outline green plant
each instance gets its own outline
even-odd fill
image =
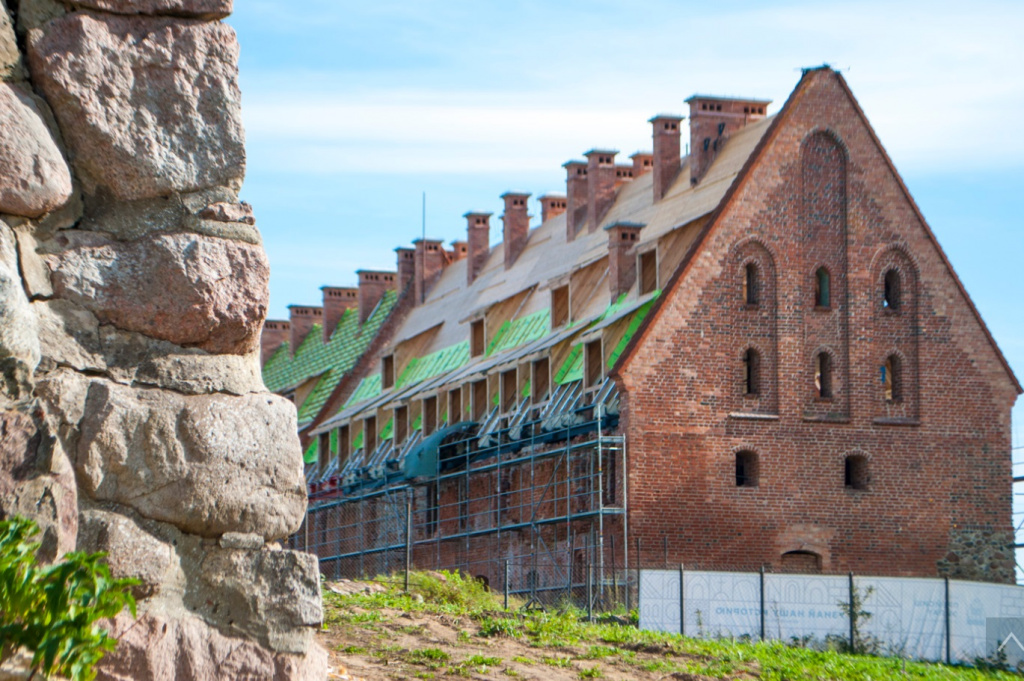
[[[882,647],[881,642],[875,637],[863,634],[862,629],[865,623],[871,619],[872,613],[864,609],[864,603],[874,592],[874,587],[868,587],[862,591],[860,588],[854,587],[851,593],[851,598],[849,602],[839,602],[838,607],[850,620],[851,624],[852,642],[848,639],[833,636],[827,637],[829,643],[833,644],[842,652],[874,655],[879,653]]]
[[[478,667],[481,666],[496,666],[502,663],[502,659],[498,657],[489,657],[476,654],[464,660],[464,664]]]
[[[132,579],[112,579],[107,565],[102,560],[105,554],[68,553],[60,561],[48,566],[37,565],[35,554],[41,544],[30,540],[39,532],[33,521],[18,517],[0,521],[0,663],[9,658],[21,649],[30,652],[33,675],[60,675],[88,681],[95,677],[94,667],[104,655],[115,647],[116,641],[96,622],[118,615],[126,606],[135,617],[135,601],[128,588],[139,581]]]
[[[521,622],[515,619],[504,617],[497,618],[486,616],[480,620],[480,630],[477,635],[485,638],[494,637],[500,637],[517,638],[521,636],[523,632],[523,626]]]
[[[603,672],[599,667],[595,666],[590,668],[584,668],[578,672],[578,676],[582,679],[599,678],[603,677]]]

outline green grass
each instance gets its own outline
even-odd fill
[[[686,673],[721,679],[746,674],[768,681],[817,681],[830,678],[839,681],[875,681],[894,678],[922,681],[947,681],[955,678],[970,681],[1006,680],[1022,678],[1007,671],[944,665],[815,649],[784,643],[694,639],[661,632],[643,631],[614,617],[590,624],[579,612],[569,607],[562,612],[532,612],[504,611],[500,598],[484,590],[479,583],[452,573],[414,573],[411,578],[412,594],[403,594],[399,586],[382,593],[341,595],[325,592],[325,626],[344,623],[370,627],[381,621],[381,608],[437,614],[475,623],[476,637],[501,637],[518,640],[538,650],[537,660],[518,655],[511,660],[526,665],[542,663],[563,668],[577,668],[581,678],[597,678],[599,666],[583,666],[582,662],[617,657],[614,664],[663,674]],[[480,669],[500,666],[502,660],[478,655],[453,664],[440,649],[429,648],[401,655],[435,672],[447,665],[446,673],[468,677]],[[396,646],[386,646],[372,653],[379,658],[399,657]],[[467,643],[475,637],[470,631],[460,630],[458,640]],[[578,651],[566,657],[566,649]]]

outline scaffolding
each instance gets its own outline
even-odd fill
[[[347,470],[349,488],[340,498],[323,500],[310,506],[304,525],[291,544],[316,554],[327,577],[371,577],[400,570],[408,561],[420,569],[456,569],[540,604],[581,590],[585,582],[596,596],[625,586],[628,559],[626,439],[618,433],[618,395],[611,380],[587,391],[578,383],[566,385],[541,406],[524,401],[502,416],[495,407],[480,423],[450,430],[437,445],[431,472],[412,479],[387,481],[387,469],[400,470],[399,463],[423,445],[423,437],[409,437],[414,444],[382,442],[374,452],[352,458],[362,462],[363,484],[352,485],[353,461],[328,472]]]

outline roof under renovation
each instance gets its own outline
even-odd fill
[[[508,238],[490,248],[474,278],[469,276],[473,253],[445,264],[426,287],[423,301],[402,312],[386,345],[375,349],[392,363],[393,376],[386,381],[379,362],[366,364],[374,369],[350,376],[351,387],[343,395],[331,394],[370,345],[370,340],[402,294],[391,291],[362,326],[347,312],[326,344],[318,328],[310,332],[292,357],[286,343],[274,353],[263,369],[268,388],[278,392],[296,391],[300,427],[310,439],[306,457],[312,479],[338,478],[348,486],[412,475],[405,462],[411,453],[422,456],[423,412],[417,406],[410,415],[404,442],[395,445],[394,406],[419,404],[424,396],[445,394],[457,386],[480,381],[538,356],[550,358],[550,403],[561,402],[563,408],[600,398],[612,409],[616,400],[610,380],[599,390],[585,391],[583,345],[593,339],[603,339],[602,380],[615,364],[709,216],[715,210],[773,119],[761,115],[716,144],[714,159],[699,179],[691,176],[691,158],[676,159],[676,172],[659,199],[655,198],[655,171],[627,173],[621,164],[613,195],[596,222],[590,217],[570,231],[567,223],[573,210],[571,188],[568,210],[557,212],[531,230],[510,263],[505,253]],[[657,275],[646,291],[634,284],[616,292],[611,285],[610,237],[617,226],[632,234],[631,252],[657,251]],[[500,401],[501,381],[487,382],[488,414],[476,413],[470,399],[457,401],[464,413],[449,413],[450,400],[438,404],[437,423],[428,428],[428,435],[464,422],[482,422],[510,409]],[[572,282],[571,311],[553,314],[553,291]],[[484,321],[486,339],[483,352],[472,352],[472,326]],[[530,378],[520,374],[515,390],[524,403],[531,392]],[[317,466],[318,452],[328,442],[332,456],[333,464]],[[510,235],[510,199],[506,198],[505,235]],[[364,429],[376,428],[371,438]]]

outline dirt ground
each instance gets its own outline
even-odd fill
[[[479,627],[469,618],[381,609],[373,612],[352,607],[353,618],[367,620],[337,625],[318,634],[320,643],[329,651],[336,678],[365,679],[369,681],[397,679],[482,679],[507,681],[511,679],[575,680],[583,678],[620,679],[675,679],[695,681],[709,677],[664,669],[666,661],[683,662],[684,658],[676,656],[668,658],[663,647],[629,650],[619,647],[626,655],[612,654],[588,645],[555,648],[530,646],[525,640],[504,637],[484,638],[477,635]],[[752,679],[758,676],[743,674],[731,678]]]

